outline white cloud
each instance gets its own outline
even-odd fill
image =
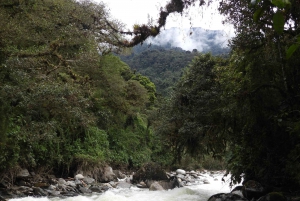
[[[160,8],[165,6],[169,0],[93,0],[96,2],[104,2],[110,9],[111,15],[115,18],[126,24],[128,28],[132,28],[133,25],[137,23],[140,24],[144,24],[148,22],[148,15],[156,21],[158,18]],[[213,30],[228,29],[228,25],[224,26],[222,22],[223,17],[219,14],[217,9],[218,1],[215,1],[208,6],[204,6],[200,7],[196,5],[195,7],[190,7],[186,12],[181,15],[177,13],[178,14],[172,14],[168,17],[166,27],[167,29],[173,27],[188,28],[192,26],[195,27],[201,27],[207,29]]]

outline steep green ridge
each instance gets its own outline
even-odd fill
[[[152,45],[146,44],[142,45],[138,45],[134,47],[130,55],[119,55],[122,61],[126,62],[133,70],[146,76],[156,85],[157,92],[164,96],[169,95],[172,89],[175,84],[183,74],[183,70],[194,57],[200,53],[196,49],[192,51],[186,51],[178,47],[172,47],[170,43],[159,46],[160,45]],[[220,49],[219,52],[223,53],[224,57],[229,49]]]
[[[108,14],[103,6],[87,2],[78,3],[72,0],[31,0],[29,1],[1,1],[0,8],[1,21],[0,25],[0,112],[0,173],[18,167],[33,169],[39,168],[54,170],[56,174],[67,175],[79,168],[92,168],[100,164],[109,163],[128,166],[129,160],[133,167],[150,160],[151,156],[150,147],[153,147],[152,131],[148,125],[147,112],[151,111],[156,99],[156,92],[155,85],[146,77],[134,74],[127,65],[117,57],[106,53],[111,48],[118,48],[114,43],[114,39],[122,36],[105,33],[112,31],[110,26],[99,23],[108,19]],[[111,26],[120,27],[117,23],[111,21]],[[109,44],[99,48],[100,42]],[[104,56],[98,55],[100,50]]]

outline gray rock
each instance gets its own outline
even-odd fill
[[[113,172],[117,177],[119,179],[125,179],[126,177],[125,173],[124,175],[120,170],[113,170]]]
[[[165,189],[157,182],[153,182],[155,183],[152,183],[149,189],[151,191],[161,191]]]
[[[225,194],[227,193],[218,193],[220,194],[216,194],[212,196],[207,200],[210,201],[247,201],[247,199],[235,194],[229,193]]]
[[[66,184],[68,186],[76,187],[76,185],[75,181],[67,181]]]
[[[249,200],[256,199],[257,199],[264,195],[265,194],[263,186],[258,182],[252,180],[248,180],[250,181],[245,182],[242,189],[243,196]]]
[[[104,182],[117,181],[117,177],[113,172],[112,168],[110,166],[106,166],[104,169],[102,176],[100,178],[100,182]]]
[[[185,175],[186,173],[186,171],[182,169],[177,169],[176,172],[177,176],[179,174]]]
[[[47,191],[49,195],[54,196],[59,196],[61,194],[60,191],[50,190],[45,190]]]
[[[182,179],[183,180],[185,178],[183,174],[177,174],[176,177]]]
[[[33,188],[33,194],[37,196],[48,196],[48,192],[43,190],[44,189],[42,189],[38,187],[37,188]]]
[[[104,192],[103,191],[101,187],[97,186],[92,186],[89,188],[92,192],[100,193]]]
[[[17,175],[18,179],[19,178],[29,177],[30,175],[29,171],[27,169],[24,169],[20,170],[20,171]]]
[[[120,188],[129,188],[133,185],[126,182],[122,181],[121,181],[117,183],[117,187]]]
[[[57,186],[58,190],[62,191],[66,191],[67,187],[65,184],[58,184]]]
[[[52,191],[55,190],[56,190],[56,186],[52,185],[51,184],[48,188],[48,190]]]
[[[89,189],[85,187],[81,187],[81,185],[78,189],[80,193],[87,194],[85,193],[90,193],[93,192]]]
[[[168,180],[168,178],[167,174],[159,164],[153,163],[145,163],[133,176],[133,182],[135,183],[139,183],[140,181],[153,180],[159,181],[160,180]]]
[[[59,178],[58,180],[58,184],[68,185],[67,184],[67,183],[63,178]]]
[[[210,182],[206,179],[204,179],[203,182],[205,184],[210,184]]]
[[[113,188],[109,183],[105,183],[101,186],[104,187]]]
[[[77,179],[73,182],[77,185],[82,185],[82,182],[79,180]]]
[[[79,174],[75,175],[74,179],[77,180],[75,179],[81,180],[85,178],[82,174]]]
[[[87,184],[91,184],[95,182],[95,179],[88,177],[86,177],[82,180]]]
[[[137,184],[137,187],[140,188],[148,188],[147,184],[144,182],[139,182],[141,183]]]

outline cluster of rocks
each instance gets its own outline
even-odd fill
[[[63,197],[76,196],[81,194],[98,193],[102,193],[112,188],[129,188],[133,186],[136,186],[140,188],[148,188],[152,191],[157,190],[166,190],[189,185],[200,184],[208,184],[209,182],[206,177],[207,172],[203,172],[187,171],[180,169],[174,172],[166,172],[158,165],[154,163],[148,163],[143,166],[135,173],[127,175],[123,174],[121,171],[115,170],[108,166],[104,167],[100,175],[95,176],[97,177],[88,176],[84,173],[80,174],[76,174],[73,178],[56,178],[55,176],[47,174],[43,176],[30,172],[26,169],[21,170],[14,180],[14,183],[8,183],[0,180],[0,201],[6,200],[12,198],[30,196],[39,197],[43,196],[52,197]]]
[[[166,172],[158,165],[154,163],[146,163],[137,172],[127,175],[123,174],[121,171],[115,170],[108,166],[104,167],[101,173],[93,177],[87,173],[76,174],[73,178],[57,178],[52,175],[48,175],[42,176],[33,172],[29,173],[27,169],[21,170],[14,180],[13,184],[4,182],[0,180],[0,201],[3,201],[12,198],[30,196],[39,197],[43,196],[52,197],[63,197],[76,196],[81,194],[102,193],[112,188],[130,188],[134,186],[141,188],[147,188],[152,191],[163,190],[167,190],[180,187],[203,184],[210,184],[213,180],[217,180],[216,175],[224,175],[224,172],[194,171],[186,171],[182,169],[178,169],[173,172]],[[221,193],[211,196],[207,201],[300,201],[300,199],[294,197],[292,198],[277,192],[271,192],[266,190],[257,182],[251,180],[244,183],[243,186],[238,186],[229,193]]]
[[[238,186],[233,189],[230,193],[222,193],[216,194],[212,196],[207,200],[209,201],[300,201],[300,197],[288,195],[282,192],[278,192],[270,190],[265,189],[260,183],[252,180],[245,182],[242,186]]]
[[[208,184],[211,182],[207,178],[207,171],[198,172],[194,171],[186,171],[182,169],[178,169],[174,172],[165,172],[161,167],[156,164],[152,163],[148,163],[138,170],[133,176],[132,182],[138,186],[136,187],[143,188],[149,188],[149,190],[167,190],[175,188],[180,187],[199,184]]]
[[[57,178],[53,175],[48,175],[42,176],[33,172],[30,172],[26,169],[21,170],[17,175],[15,179],[13,184],[2,181],[0,183],[0,201],[1,201],[13,198],[29,196],[39,197],[43,196],[52,197],[65,197],[76,196],[82,194],[87,194],[95,192],[100,193],[104,192],[111,188],[128,188],[131,186],[129,177],[123,174],[119,171],[113,171],[111,167],[107,166],[101,176],[101,182],[96,181],[95,179],[88,176],[84,176],[81,174],[77,174],[72,178]],[[122,178],[124,181],[118,181],[118,178]]]

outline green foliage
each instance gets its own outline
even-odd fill
[[[166,49],[153,45],[149,48],[146,48],[144,44],[144,46],[138,46],[134,47],[132,55],[125,56],[121,55],[120,58],[125,62],[133,69],[145,76],[149,77],[152,82],[154,83],[158,93],[165,95],[169,94],[176,83],[179,79],[182,74],[183,69],[193,58],[198,53],[191,53],[189,54],[179,48]],[[154,85],[152,86],[147,86],[149,93],[151,102],[153,102],[154,91]],[[135,75],[136,79],[140,79],[142,85],[146,86],[147,78],[144,78],[145,81],[141,80],[141,75]]]
[[[182,157],[186,154],[199,158],[203,155],[212,152],[216,157],[226,149],[226,146],[222,140],[222,135],[220,127],[222,124],[222,120],[218,119],[220,115],[220,111],[219,111],[221,90],[219,87],[219,83],[216,81],[217,77],[213,69],[219,66],[223,66],[227,63],[223,59],[213,57],[209,54],[200,55],[193,60],[186,72],[179,82],[176,87],[175,92],[170,101],[166,103],[165,110],[158,131],[159,135],[163,135],[168,141],[167,145],[174,158],[174,162],[180,162]]]
[[[122,38],[112,30],[123,27],[117,22],[111,20],[104,6],[85,1],[79,3],[72,0],[48,0],[42,1],[33,0],[29,1],[1,1],[0,6],[1,25],[0,30],[0,123],[0,164],[0,173],[16,166],[31,168],[42,168],[53,169],[56,174],[69,174],[70,170],[75,170],[79,168],[86,168],[106,162],[119,163],[126,163],[130,159],[135,166],[150,159],[151,130],[147,125],[147,117],[146,113],[155,100],[155,86],[150,80],[141,75],[133,79],[135,75],[126,64],[122,62],[119,58],[107,53],[112,50],[118,51],[117,41]],[[123,157],[117,159],[118,153],[125,153]],[[131,142],[127,139],[131,136]],[[138,147],[133,150],[132,146]],[[125,144],[120,143],[124,140]]]

